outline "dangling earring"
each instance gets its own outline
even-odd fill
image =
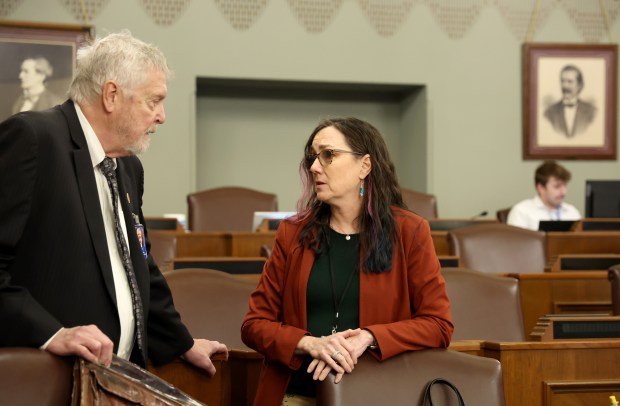
[[[362,178],[360,185],[359,193],[360,197],[363,197],[364,195],[364,181]]]

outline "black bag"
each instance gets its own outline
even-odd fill
[[[450,388],[455,393],[459,403],[459,406],[465,406],[465,403],[459,391],[455,385],[448,381],[441,378],[437,378],[430,381],[427,385],[425,389],[423,398],[421,406],[433,406],[432,396],[431,394],[431,390],[434,385],[444,385]]]

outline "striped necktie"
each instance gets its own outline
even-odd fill
[[[128,247],[121,225],[118,207],[119,197],[118,185],[116,175],[114,168],[114,161],[106,156],[99,166],[106,179],[111,192],[114,213],[115,237],[124,268],[126,272],[131,294],[132,305],[135,319],[136,327],[137,343],[143,357],[145,353],[142,347],[144,331],[144,320],[142,303],[133,266]]]

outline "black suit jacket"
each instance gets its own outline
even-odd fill
[[[40,95],[37,101],[30,110],[34,111],[38,111],[47,109],[53,107],[62,103],[64,100],[47,89],[45,89]],[[23,105],[25,101],[23,94],[21,94],[14,103],[12,109],[12,114],[18,113]]]
[[[11,117],[0,124],[0,327],[0,346],[40,346],[62,327],[94,324],[115,342],[115,352],[121,335],[111,266],[92,163],[85,138],[72,101],[67,101],[63,105],[41,112],[24,112]],[[144,260],[134,228],[133,212],[145,224],[141,210],[143,189],[143,169],[137,156],[117,159],[117,174],[133,264],[143,304],[147,331],[143,348],[148,348],[148,355],[155,364],[165,363],[188,350],[194,343],[174,307],[169,289],[162,275],[150,256]]]
[[[596,107],[589,103],[579,100],[578,100],[576,108],[575,119],[573,127],[571,132],[568,131],[568,127],[565,119],[563,102],[561,101],[552,105],[546,110],[544,114],[551,124],[555,131],[562,133],[568,137],[572,137],[576,135],[584,132],[594,119],[596,112]]]

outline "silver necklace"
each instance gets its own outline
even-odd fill
[[[339,230],[341,229],[336,228],[330,220],[330,227],[337,232],[341,234],[345,234],[345,238],[348,242],[351,238],[351,235],[348,233],[344,233]]]

